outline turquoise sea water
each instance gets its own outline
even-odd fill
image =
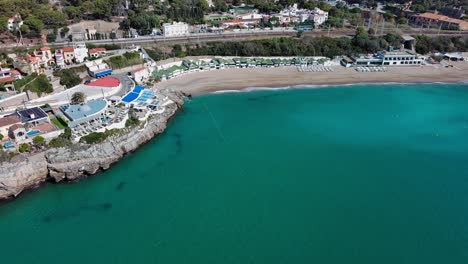
[[[355,86],[320,89],[265,91],[201,96],[188,103],[163,135],[100,175],[70,184],[49,184],[14,201],[0,206],[0,253],[2,263],[318,263],[326,264],[359,263],[468,263],[468,85],[418,85]]]

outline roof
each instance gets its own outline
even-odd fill
[[[40,48],[41,51],[50,50],[50,47],[46,46]]]
[[[131,72],[137,72],[142,71],[146,69],[145,67],[141,67],[141,68],[136,69]]]
[[[457,24],[464,24],[468,25],[468,22],[463,20],[451,18],[443,15],[440,15],[432,13],[424,13],[419,15],[419,17],[421,17],[436,20],[452,23]]]
[[[14,131],[19,128],[24,128],[24,125],[20,124],[15,124],[9,128],[9,131]]]
[[[119,86],[120,85],[120,81],[118,78],[112,77],[103,77],[105,78],[101,78],[93,82],[86,84],[86,86],[94,86],[110,88]]]
[[[71,121],[75,121],[81,119],[94,115],[100,112],[104,109],[106,108],[107,104],[106,100],[102,99],[94,99],[96,100],[91,100],[85,103],[86,104],[76,105],[69,105],[61,106],[60,109]]]
[[[11,116],[7,116],[0,118],[0,127],[2,127],[12,125],[20,122],[20,120],[19,116],[15,115],[9,115]]]
[[[74,48],[72,47],[65,47],[61,50],[63,50],[63,52],[74,52]]]
[[[22,123],[26,123],[35,121],[41,119],[46,118],[47,116],[47,114],[39,107],[36,107],[28,109],[18,111],[16,112],[20,115],[21,121]]]
[[[90,54],[95,53],[104,52],[107,50],[104,48],[93,48],[89,50],[89,52]]]
[[[0,78],[0,83],[2,83],[13,82],[14,80],[14,78],[10,76],[2,78]]]

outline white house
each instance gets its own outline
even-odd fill
[[[249,20],[254,19],[259,20],[263,18],[263,14],[258,14],[258,13],[254,11],[254,12],[249,13],[240,15],[237,17],[242,20]]]
[[[74,58],[76,63],[80,63],[84,62],[85,58],[89,57],[88,56],[88,49],[87,49],[85,44],[83,43],[77,43],[73,45],[74,53]]]
[[[189,34],[189,27],[187,23],[181,22],[174,22],[172,23],[164,23],[163,26],[163,32],[165,37],[170,37],[185,36]]]
[[[143,67],[132,71],[131,74],[132,74],[132,78],[135,82],[140,83],[142,83],[144,80],[149,78],[150,74],[150,73],[147,68]]]
[[[14,29],[19,28],[23,25],[23,20],[22,20],[20,15],[18,14],[16,14],[16,15],[9,18],[7,24],[8,22],[7,26],[9,31],[13,31]]]
[[[313,9],[310,16],[310,20],[313,21],[315,26],[318,26],[322,24],[326,21],[328,20],[328,12],[322,10],[318,8],[314,8],[314,11]]]

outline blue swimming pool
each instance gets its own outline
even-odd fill
[[[145,88],[144,86],[135,86],[133,90],[123,97],[122,100],[125,103],[130,103],[137,99],[140,94]]]
[[[10,148],[14,148],[14,143],[10,141],[8,141],[4,143],[3,147],[6,149]]]
[[[30,136],[30,137],[41,133],[39,130],[31,130],[27,132],[27,135]]]

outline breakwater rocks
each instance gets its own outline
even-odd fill
[[[135,150],[165,130],[168,122],[183,105],[183,94],[172,92],[165,92],[165,95],[176,103],[166,105],[164,113],[154,115],[141,125],[131,128],[122,129],[121,133],[113,135],[101,143],[91,145],[79,143],[67,148],[62,148],[50,149],[44,152],[30,156],[19,161],[2,163],[0,167],[0,199],[6,199],[15,197],[25,190],[37,187],[42,183],[46,181],[52,181],[56,182],[65,181],[70,181],[108,169],[110,165],[122,159],[124,155]]]

